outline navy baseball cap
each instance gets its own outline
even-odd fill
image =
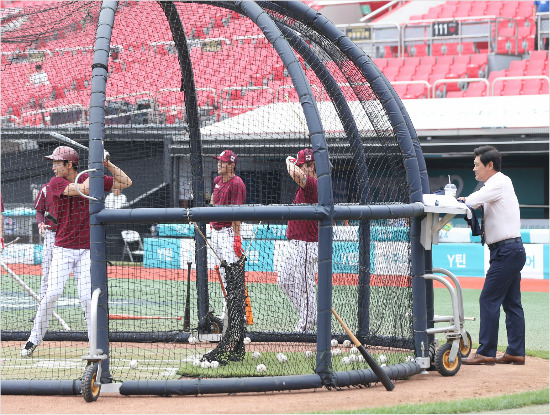
[[[229,150],[225,150],[221,152],[219,156],[215,156],[212,158],[226,162],[233,163],[237,164],[237,156],[233,151]]]
[[[306,163],[313,161],[315,161],[314,158],[314,153],[312,149],[307,148],[298,152],[297,157],[296,165],[299,166]]]

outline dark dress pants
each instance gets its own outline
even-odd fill
[[[506,315],[506,324],[508,340],[507,354],[518,356],[525,356],[525,325],[524,314],[521,302],[520,284],[521,280],[521,272],[526,260],[526,253],[521,241],[502,245],[490,251],[490,266],[487,272],[485,282],[480,297],[480,321],[479,346],[477,353],[484,356],[495,357],[497,349],[500,312],[501,304]]]

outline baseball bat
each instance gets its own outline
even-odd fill
[[[190,329],[190,278],[192,261],[187,263],[188,266],[187,283],[186,300],[184,316],[184,331],[189,331]]]
[[[75,141],[70,138],[58,133],[54,132],[50,132],[49,134],[56,139],[61,142],[65,144],[83,149],[87,151],[89,151],[88,147],[85,146]]]
[[[17,242],[20,238],[21,237],[16,237],[16,238],[8,243],[7,242],[4,246],[4,248]]]
[[[46,211],[44,215],[45,219],[46,218],[56,225],[57,225],[57,218],[53,216],[50,212]]]
[[[20,284],[26,292],[30,294],[37,302],[40,302],[40,299],[34,291],[22,280],[2,261],[0,264],[12,278],[16,280],[16,282]],[[53,315],[59,322],[66,331],[70,331],[71,329],[63,319],[54,311]]]
[[[378,378],[388,391],[394,390],[394,385],[387,375],[368,352],[355,336],[336,312],[332,306],[331,310],[333,314],[344,329],[345,331],[369,365]]]
[[[245,309],[247,322],[248,326],[253,324],[253,316],[252,312],[250,299],[247,288],[246,283],[245,284]],[[215,265],[215,270],[219,281],[221,286],[224,297],[225,298],[227,297],[226,292],[221,276],[218,265]]]
[[[114,320],[146,320],[153,319],[182,320],[182,316],[175,317],[153,316],[140,316],[136,315],[118,314],[109,314],[109,319]]]

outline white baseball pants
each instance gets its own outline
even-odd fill
[[[34,321],[34,325],[28,340],[38,346],[42,341],[47,329],[58,298],[62,295],[64,288],[66,282],[72,272],[76,281],[79,298],[84,312],[87,325],[88,335],[90,335],[91,299],[91,293],[90,250],[86,249],[70,249],[54,246],[53,251],[53,255],[48,280],[48,286],[46,292],[39,305]]]
[[[317,320],[317,302],[315,286],[315,276],[317,271],[318,257],[318,243],[298,240],[289,240],[286,248],[285,257],[286,260],[281,271],[278,276],[277,283],[287,297],[299,316],[299,320],[294,331],[303,332],[308,332],[312,330]]]
[[[220,258],[230,264],[235,262],[239,259],[234,251],[234,232],[233,227],[227,227],[220,230],[211,229],[211,241],[212,247],[215,252],[215,262],[219,267],[220,263]],[[219,269],[224,288],[227,293],[227,287],[225,269],[221,265]],[[222,313],[219,317],[223,320],[225,316],[227,303],[224,297],[224,305]]]
[[[40,293],[39,298],[42,299],[46,292],[48,284],[48,279],[50,267],[51,264],[56,233],[50,230],[46,229],[45,232],[43,245],[42,258],[42,277],[41,282]]]

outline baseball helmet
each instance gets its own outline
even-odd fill
[[[315,161],[314,157],[314,153],[312,149],[307,148],[298,152],[297,157],[296,165],[299,166],[306,163],[313,161]]]
[[[77,152],[73,148],[65,146],[59,146],[54,150],[52,154],[44,157],[44,159],[48,160],[59,161],[63,160],[64,161],[69,161],[73,162],[73,166],[78,164],[79,156]]]
[[[212,158],[220,160],[224,162],[235,163],[236,165],[237,161],[237,156],[233,151],[229,150],[224,150],[219,156],[215,156]]]

